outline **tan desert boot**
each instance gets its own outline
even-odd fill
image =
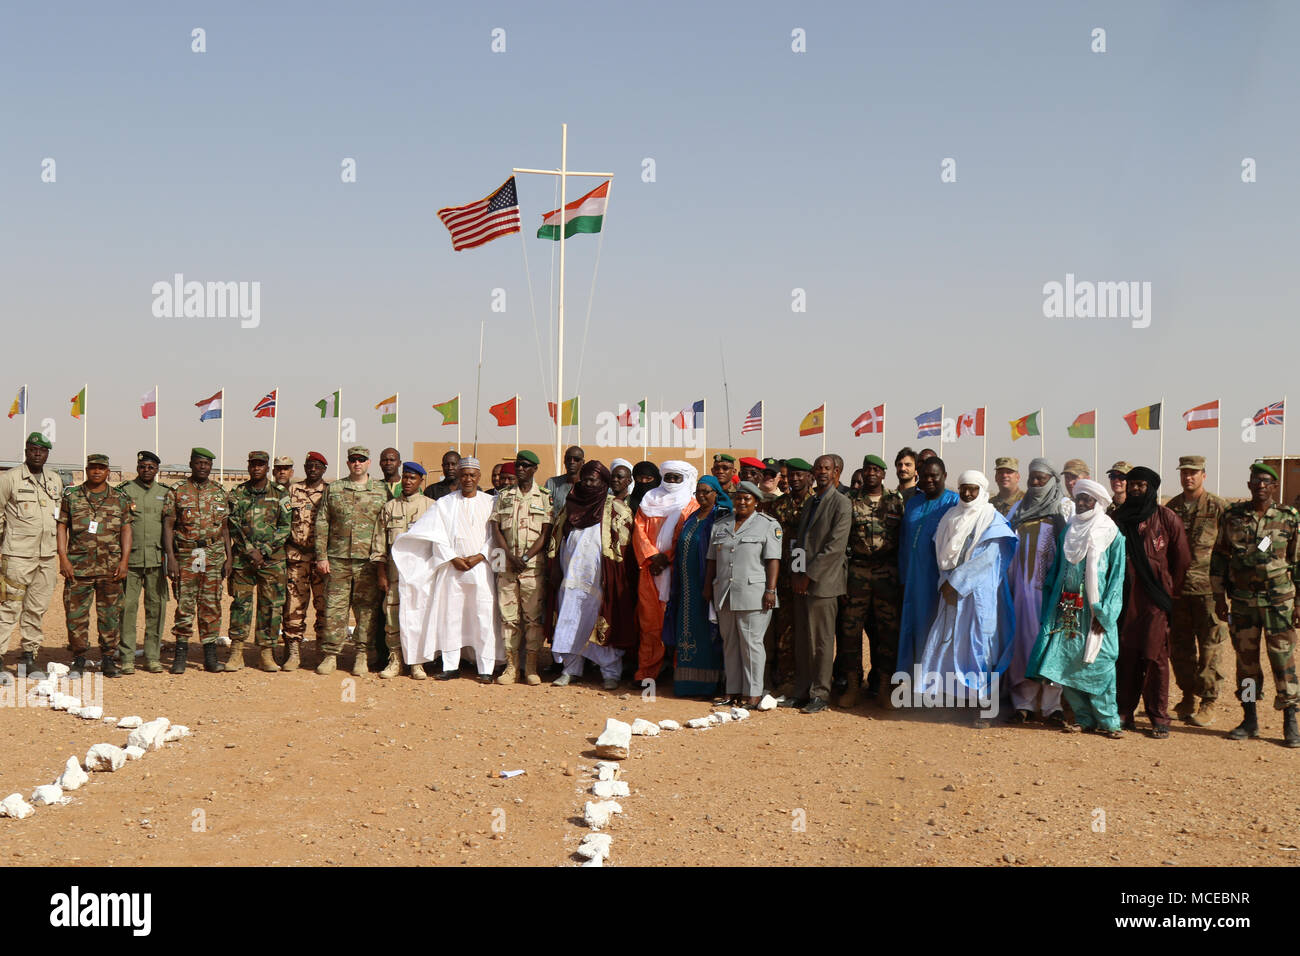
[[[233,640],[229,656],[223,667],[224,672],[233,672],[242,669],[244,665],[243,656],[244,640]]]
[[[336,671],[336,659],[337,655],[333,653],[325,653],[322,658],[316,669],[317,675],[327,675]]]

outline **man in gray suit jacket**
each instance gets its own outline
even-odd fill
[[[794,696],[782,705],[789,707],[802,707],[803,713],[817,713],[827,708],[835,649],[835,627],[839,596],[847,592],[847,551],[852,519],[852,507],[848,498],[837,490],[835,462],[831,456],[823,455],[815,461],[813,471],[814,493],[804,505],[791,551],[792,588],[794,593],[793,611],[796,670]]]

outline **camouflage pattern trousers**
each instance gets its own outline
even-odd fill
[[[860,680],[863,672],[862,637],[864,628],[868,636],[871,668],[885,685],[889,683],[896,669],[902,597],[896,561],[865,562],[851,559],[848,566],[847,592],[838,616],[836,669],[847,675],[856,674]]]
[[[256,646],[261,647],[273,647],[278,643],[281,613],[286,594],[286,564],[282,561],[264,564],[260,569],[249,566],[234,568],[230,576],[230,587],[232,598],[229,623],[229,637],[233,640],[246,640],[252,620],[254,592],[257,598],[257,615]]]
[[[395,653],[401,656],[400,628],[399,573],[390,556],[387,560],[387,574],[389,585],[388,591],[383,593],[383,608],[384,642],[390,656]]]
[[[315,608],[314,629],[316,640],[320,642],[324,633],[325,615],[325,579],[316,568],[314,561],[304,561],[288,560],[287,565],[287,594],[282,620],[285,640],[302,640],[305,635],[307,610],[310,604]]]
[[[368,636],[373,632],[375,618],[379,611],[382,595],[378,587],[377,566],[367,559],[331,558],[329,562],[330,571],[326,585],[326,608],[324,634],[320,650],[324,653],[338,654],[347,642],[347,625],[349,610],[356,616],[356,626],[353,637],[359,652],[365,654]]]
[[[225,557],[223,548],[207,548],[204,560],[192,559],[189,552],[179,552],[179,584],[177,590],[177,606],[172,633],[176,641],[188,643],[197,622],[198,636],[204,645],[213,643],[218,639],[221,623],[221,598]]]
[[[1256,700],[1262,685],[1263,673],[1260,661],[1261,633],[1264,640],[1276,690],[1274,705],[1277,710],[1300,705],[1300,684],[1297,680],[1295,665],[1296,630],[1292,627],[1293,601],[1271,607],[1254,607],[1234,600],[1231,605],[1229,626],[1236,659],[1237,697],[1246,702]]]
[[[507,570],[497,574],[498,607],[501,617],[504,643],[508,661],[513,662],[521,644],[521,636],[528,653],[540,651],[544,639],[543,620],[544,603],[543,598],[542,571],[535,567],[520,573]]]
[[[89,626],[91,606],[95,604],[99,647],[104,657],[116,659],[120,640],[125,580],[116,580],[110,575],[90,577],[77,577],[65,582],[63,598],[68,630],[69,648],[75,656],[83,656],[89,647]]]
[[[1175,597],[1171,614],[1170,657],[1177,685],[1185,697],[1196,696],[1208,701],[1217,699],[1226,675],[1219,670],[1218,663],[1221,648],[1228,638],[1228,627],[1215,616],[1213,595],[1206,594]]]

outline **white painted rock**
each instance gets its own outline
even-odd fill
[[[620,774],[620,769],[617,764],[606,762],[602,762],[596,766],[596,773],[598,780],[605,781],[611,781],[617,779]]]
[[[56,679],[69,673],[71,668],[68,665],[55,662],[47,664],[45,671],[50,678]]]
[[[172,725],[165,733],[163,737],[163,743],[173,742],[191,734],[189,728],[183,725]]]
[[[706,717],[704,718],[696,718],[688,720],[686,726],[693,729],[706,729],[714,726],[714,721]]]
[[[137,760],[141,758],[145,755],[146,751],[138,746],[128,746],[123,750],[128,760]]]
[[[598,757],[614,759],[628,759],[632,730],[630,725],[616,719],[608,718],[604,731],[596,742],[596,753]]]
[[[16,819],[23,819],[35,813],[35,808],[23,800],[20,793],[13,793],[0,802],[0,816],[5,816]]]
[[[219,646],[228,647],[232,644],[231,638],[227,635],[220,635],[216,640],[216,642]],[[349,635],[350,633],[354,628],[349,629]]]
[[[146,751],[153,751],[161,748],[164,736],[170,727],[170,721],[164,717],[159,717],[142,725],[131,732],[127,741],[127,746],[136,746]]]
[[[640,718],[636,718],[631,725],[631,734],[637,736],[657,736],[660,732],[660,728],[658,724]]]
[[[75,756],[69,756],[64,771],[55,782],[63,791],[72,791],[79,788],[89,780],[88,774],[82,769]]]
[[[733,719],[730,713],[718,711],[712,713],[709,718],[718,724],[724,724],[731,721]]]
[[[105,716],[101,719],[105,724],[116,725],[117,718],[112,716]]]
[[[123,729],[135,729],[140,727],[143,723],[142,718],[136,715],[124,717],[117,721],[116,727]]]
[[[611,799],[606,801],[594,802],[588,801],[584,808],[584,820],[591,829],[598,830],[609,824],[613,816],[622,812],[622,806]]]
[[[733,720],[744,720],[750,717],[750,712],[746,709],[738,707],[733,707],[730,711],[730,715]]]
[[[87,752],[84,762],[85,769],[89,771],[112,772],[121,768],[125,763],[127,758],[123,749],[107,743],[101,743],[92,746]]]
[[[82,704],[80,698],[61,693],[56,691],[50,698],[50,705],[52,709],[66,711],[80,708]]]
[[[80,717],[87,720],[100,720],[103,715],[103,708],[99,706],[89,706],[80,708],[76,716]]]
[[[596,856],[579,865],[582,867],[603,867],[603,863],[604,857]]]
[[[56,691],[56,681],[52,678],[48,678],[36,682],[33,689],[37,697],[52,697]]]
[[[777,701],[770,695],[764,695],[758,706],[758,710],[763,711],[769,711],[775,709],[777,706]]]
[[[602,799],[607,799],[615,797],[625,797],[630,796],[629,785],[623,781],[597,781],[592,788],[593,795]]]
[[[612,835],[600,833],[588,833],[583,838],[577,850],[578,854],[590,860],[602,860],[611,856]]]
[[[49,784],[35,787],[31,796],[32,805],[49,805],[62,803],[64,799],[62,788],[57,784]]]
[[[662,731],[675,731],[681,729],[681,725],[676,721],[670,719],[666,719],[659,722],[658,725]]]

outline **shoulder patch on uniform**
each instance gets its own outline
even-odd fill
[[[778,525],[775,530],[775,535],[777,539],[781,539],[783,536],[783,532],[780,526]]]

